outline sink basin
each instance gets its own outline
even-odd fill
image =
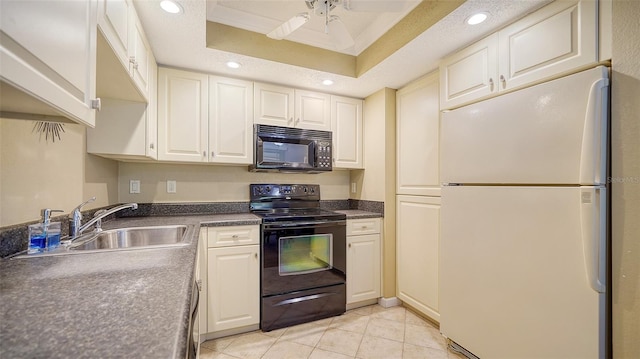
[[[74,251],[121,249],[147,247],[185,245],[189,244],[185,235],[187,227],[182,225],[168,226],[135,227],[106,230],[96,233],[91,233],[79,238],[69,246],[69,250]]]

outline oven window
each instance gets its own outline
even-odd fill
[[[279,274],[283,276],[309,273],[332,269],[333,264],[332,251],[333,238],[332,234],[316,234],[310,235],[279,237]]]
[[[309,165],[309,144],[301,144],[281,142],[265,142],[263,144],[263,161],[270,163],[289,163],[303,165]]]

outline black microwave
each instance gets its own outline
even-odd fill
[[[318,173],[332,170],[332,133],[328,131],[313,130],[257,124],[253,127],[255,142],[254,165],[249,168],[253,171],[299,172]]]

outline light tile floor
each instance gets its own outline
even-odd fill
[[[344,315],[268,332],[257,331],[208,341],[201,344],[200,359],[231,359],[235,358],[248,359],[297,359],[301,358],[316,359],[373,359],[377,358],[386,359],[461,359],[465,357],[447,349],[446,342],[436,326],[402,307],[385,308],[377,304],[348,311]]]

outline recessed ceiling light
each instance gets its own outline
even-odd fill
[[[472,15],[466,19],[466,23],[470,25],[475,25],[479,24],[483,22],[488,18],[488,14],[484,12],[480,12],[473,15]]]
[[[169,13],[175,14],[180,13],[183,11],[182,7],[177,3],[171,0],[164,0],[162,1],[161,1],[160,5],[162,9]]]
[[[234,69],[237,69],[241,67],[241,64],[237,62],[231,61],[229,61],[226,63],[227,67]]]
[[[328,79],[324,80],[322,82],[323,85],[329,86],[333,84],[334,82],[332,80]]]

